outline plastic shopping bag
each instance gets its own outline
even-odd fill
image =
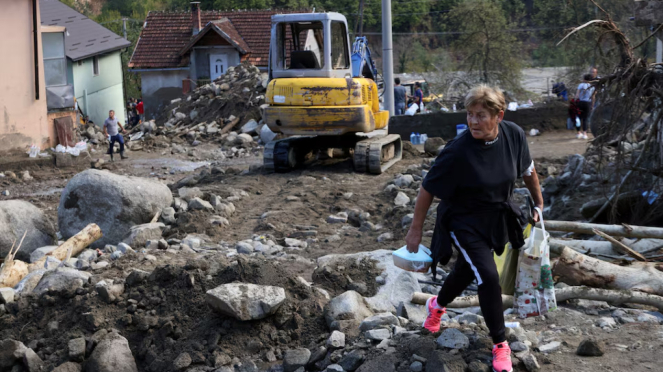
[[[536,316],[545,314],[557,308],[553,282],[550,264],[550,252],[548,243],[549,235],[545,230],[541,209],[536,208],[541,218],[541,228],[534,228],[525,246],[521,251],[517,272],[515,288],[515,297],[514,306],[518,315],[523,318],[531,316]]]
[[[503,294],[508,295],[513,295],[515,290],[515,285],[518,267],[519,251],[512,249],[511,244],[507,243],[504,253],[500,256],[494,254],[494,260],[498,269],[500,285]],[[525,239],[527,240],[530,236],[532,228],[532,224],[528,224],[523,233]]]
[[[405,111],[405,115],[412,116],[416,114],[418,106],[416,104],[413,104]]]

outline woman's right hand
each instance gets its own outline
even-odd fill
[[[422,238],[422,229],[419,229],[411,227],[410,228],[405,238],[407,249],[410,253],[418,253],[419,248]]]

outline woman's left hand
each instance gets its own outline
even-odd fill
[[[533,216],[532,216],[535,223],[541,222],[540,221],[540,217],[539,213],[537,209],[535,209],[531,212],[533,212]],[[541,208],[540,206],[539,208]]]

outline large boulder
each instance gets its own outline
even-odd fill
[[[90,169],[78,174],[71,179],[62,193],[58,211],[59,229],[64,239],[70,238],[92,222],[99,225],[103,233],[103,237],[92,244],[92,248],[101,248],[108,244],[117,244],[128,234],[132,226],[148,223],[159,210],[171,206],[173,198],[171,192],[168,187],[156,181],[144,178],[120,176],[109,172]]]
[[[129,347],[127,339],[116,333],[110,333],[103,338],[95,348],[85,365],[85,372],[138,372],[136,363]]]
[[[15,258],[26,262],[30,262],[30,256],[32,252],[38,248],[46,246],[54,243],[55,232],[53,226],[47,219],[41,210],[28,202],[19,200],[8,200],[6,201],[0,201],[0,258],[5,257],[9,251],[14,241],[19,242],[27,230],[27,234]]]
[[[206,292],[206,300],[209,306],[214,310],[224,315],[233,317],[242,321],[262,319],[270,315],[274,314],[285,300],[285,291],[282,287],[256,285],[245,283],[233,283],[222,285]]]

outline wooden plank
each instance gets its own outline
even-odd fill
[[[621,252],[634,258],[639,261],[645,262],[648,260],[639,253],[633,250],[629,247],[615,239],[609,235],[602,232],[596,229],[593,229],[594,233],[604,238],[612,243],[617,250]]]

